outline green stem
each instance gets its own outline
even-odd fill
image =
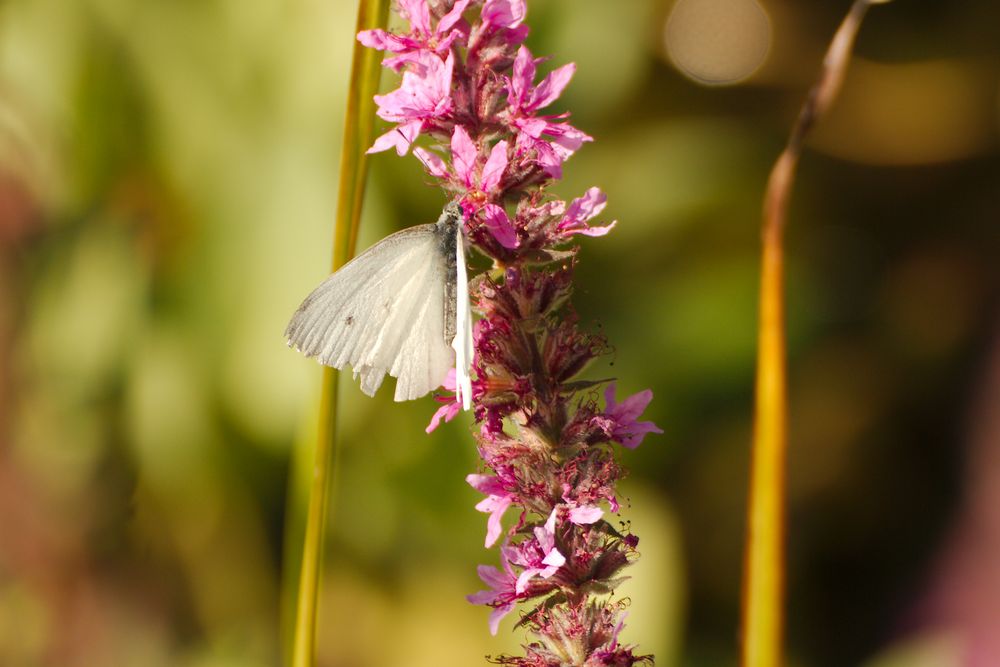
[[[323,558],[324,529],[330,500],[337,485],[340,448],[336,437],[338,372],[331,368],[324,368],[319,419],[311,472],[296,603],[291,663],[292,667],[312,667],[315,663],[318,595]],[[335,272],[354,255],[367,177],[367,150],[372,140],[374,117],[373,95],[378,91],[381,54],[355,41],[341,155],[332,267]],[[359,0],[357,31],[387,27],[389,0]],[[296,477],[293,470],[292,492],[289,497],[293,507],[297,506]],[[298,522],[292,520],[290,530],[295,531]]]

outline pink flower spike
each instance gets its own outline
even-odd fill
[[[481,16],[486,23],[499,28],[517,28],[524,20],[527,10],[525,0],[486,0],[483,7]]]
[[[434,153],[421,147],[414,149],[413,153],[424,166],[429,174],[438,178],[445,178],[448,174],[447,166],[443,159]]]
[[[605,392],[606,407],[604,415],[614,422],[612,437],[626,447],[632,449],[638,447],[647,433],[664,433],[652,421],[637,421],[652,399],[653,395],[652,391],[648,389],[628,397],[620,405],[616,402],[614,396],[616,387],[616,383],[610,383]]]
[[[603,515],[603,511],[600,507],[593,505],[582,505],[584,506],[575,507],[569,510],[568,517],[570,522],[577,525],[589,525],[597,522]]]

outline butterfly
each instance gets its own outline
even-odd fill
[[[294,314],[284,332],[288,345],[328,366],[342,370],[349,364],[364,393],[373,397],[387,373],[397,379],[394,401],[418,399],[441,385],[454,363],[456,371],[456,398],[467,411],[471,405],[472,327],[463,231],[464,217],[458,202],[447,203],[437,222],[406,228],[379,241],[332,274],[305,299]]]

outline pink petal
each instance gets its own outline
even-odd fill
[[[624,612],[621,617],[619,621],[613,631],[612,636],[612,641],[609,648],[614,651],[617,648],[619,636],[624,627],[624,621],[628,616],[628,612]]]
[[[398,155],[402,156],[406,154],[413,142],[419,136],[422,125],[422,121],[417,120],[408,123],[402,124],[377,138],[367,153],[371,154],[383,151],[391,148],[395,148]]]
[[[477,568],[477,574],[483,582],[492,588],[494,593],[506,587],[508,580],[508,576],[496,567],[485,565],[479,565]]]
[[[586,227],[582,229],[574,230],[571,232],[586,236],[593,237],[598,237],[603,236],[610,232],[614,228],[618,221],[611,221],[613,222],[606,226],[590,227]]]
[[[524,592],[527,587],[527,585],[534,576],[540,571],[539,568],[526,568],[517,579],[515,585],[515,593],[520,594]]]
[[[463,126],[456,124],[451,142],[452,161],[456,176],[469,188],[473,184],[474,168],[477,155],[477,150],[469,135]]]
[[[642,422],[636,422],[628,428],[628,435],[621,437],[621,444],[627,448],[634,449],[640,445],[646,434],[651,433],[661,434],[664,432],[651,421],[646,421]]]
[[[562,174],[561,167],[563,159],[552,147],[548,141],[541,141],[533,138],[526,133],[518,133],[516,145],[519,156],[531,151],[535,153],[535,161],[552,179],[560,179]]]
[[[502,531],[502,518],[507,509],[513,501],[512,497],[508,495],[503,496],[491,495],[475,506],[477,510],[490,513],[487,525],[487,532],[485,540],[485,547],[488,548],[495,544]]]
[[[413,153],[425,167],[429,174],[438,178],[445,178],[448,174],[447,164],[436,154],[421,147],[414,149]]]
[[[450,402],[439,407],[432,417],[431,421],[424,431],[429,434],[435,430],[440,424],[442,419],[446,422],[450,422],[461,410],[462,404],[455,402]]]
[[[616,388],[616,382],[610,382],[605,389],[605,399],[606,405],[605,412],[610,413],[614,410],[617,405],[615,398]]]
[[[607,198],[598,188],[594,187],[588,190],[584,196],[573,200],[567,209],[565,215],[558,225],[559,230],[565,235],[580,234],[591,236],[601,236],[608,233],[615,226],[616,222],[604,227],[587,227],[586,222],[600,213],[605,207]]]
[[[566,217],[582,221],[581,222],[589,220],[597,215],[605,208],[607,199],[606,195],[598,187],[593,187],[588,189],[584,196],[573,200],[567,211]]]
[[[536,71],[536,62],[527,47],[523,45],[519,49],[513,64],[512,76],[509,82],[508,92],[510,105],[516,109],[522,108],[526,102],[532,87]]]
[[[451,368],[446,375],[444,380],[442,384],[442,387],[447,390],[452,392],[456,391],[456,374],[457,372],[455,368]]]
[[[427,0],[398,0],[399,7],[401,15],[409,20],[411,25],[411,31],[415,30],[424,35],[431,35],[429,6],[427,4]]]
[[[447,52],[455,41],[466,36],[462,31],[457,29],[452,31],[443,38],[439,40],[434,50],[439,54]]]
[[[496,592],[489,590],[484,590],[476,593],[467,595],[466,598],[468,602],[475,604],[488,604],[492,602],[496,599]]]
[[[527,10],[525,0],[487,0],[483,6],[482,17],[485,22],[496,27],[509,28],[516,28],[523,22]]]
[[[357,38],[360,43],[367,47],[379,50],[397,53],[416,47],[416,43],[411,39],[382,30],[375,29],[363,31],[358,33]]]
[[[508,498],[506,503],[501,510],[496,511],[490,514],[487,526],[487,533],[484,542],[484,546],[488,548],[492,547],[500,536],[502,532],[502,518],[507,506],[511,503]]]
[[[489,627],[491,635],[495,636],[497,634],[500,621],[513,610],[515,603],[511,601],[495,608],[491,613],[489,619]]]
[[[588,525],[597,522],[603,515],[603,510],[595,505],[585,505],[571,509],[568,514],[569,521],[577,525]]]
[[[544,134],[553,138],[551,143],[554,149],[562,155],[563,159],[567,159],[581,147],[583,143],[593,141],[593,138],[567,123],[548,123],[545,129]]]
[[[498,186],[508,163],[507,151],[508,141],[500,141],[494,146],[484,167],[480,179],[480,189],[484,192],[490,192]]]
[[[470,0],[457,0],[451,10],[440,19],[436,31],[438,35],[442,34],[451,29],[456,23],[462,19],[462,15],[469,4]]]
[[[556,521],[557,517],[558,507],[557,507],[552,510],[543,527],[546,533],[550,535],[554,535]]]
[[[542,118],[526,118],[516,120],[515,125],[521,132],[535,139],[540,139],[542,135],[549,127],[550,123]]]
[[[447,108],[450,108],[451,94],[451,84],[454,66],[454,52],[449,52],[442,68],[435,68],[435,71],[430,78],[436,83],[437,87],[435,91],[439,99],[447,103]]]
[[[530,101],[526,106],[533,111],[547,106],[557,99],[570,81],[575,71],[575,64],[571,63],[554,70],[548,74],[532,93]]]
[[[510,249],[516,248],[519,243],[514,227],[503,208],[494,204],[487,204],[483,206],[484,220],[484,224],[498,242],[504,247]]]
[[[498,477],[492,475],[470,474],[466,476],[466,482],[475,489],[487,495],[503,495],[507,493]]]
[[[652,400],[654,394],[650,389],[646,389],[627,398],[620,404],[620,413],[623,418],[633,421],[639,417]]]
[[[545,557],[542,562],[550,567],[554,569],[552,573],[566,563],[566,558],[556,549],[552,549]]]

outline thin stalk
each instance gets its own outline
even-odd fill
[[[336,435],[338,371],[324,367],[318,427],[316,434],[300,565],[291,661],[292,667],[312,667],[315,663],[318,595],[323,558],[324,530],[327,514],[338,481],[340,448]],[[380,53],[355,41],[341,154],[333,251],[332,270],[336,271],[354,256],[367,177],[367,148],[371,145],[374,116],[373,95],[377,92],[380,76]],[[363,30],[387,27],[389,0],[360,0],[355,34]],[[298,497],[293,490],[292,503]]]
[[[770,173],[763,209],[762,246],[754,420],[744,568],[741,657],[741,667],[777,667],[781,666],[784,623],[785,466],[787,445],[787,408],[783,233],[786,222],[788,204],[804,139],[817,120],[824,114],[840,90],[858,29],[870,5],[879,4],[879,0],[856,0],[832,40],[824,59],[822,71],[801,110],[786,146]]]

